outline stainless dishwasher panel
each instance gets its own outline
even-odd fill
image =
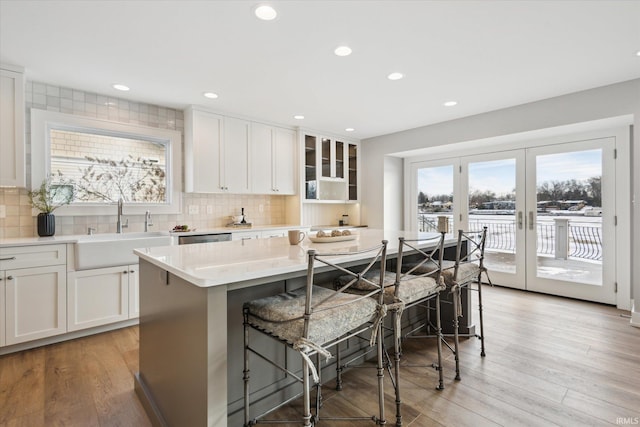
[[[178,241],[179,245],[190,244],[203,243],[216,242],[227,241],[231,241],[231,233],[217,233],[213,234],[192,235],[184,236],[179,236]]]

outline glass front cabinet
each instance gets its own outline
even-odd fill
[[[304,132],[301,133],[304,146],[304,159],[305,201],[338,202],[355,202],[359,201],[358,180],[359,156],[359,142],[326,137]]]

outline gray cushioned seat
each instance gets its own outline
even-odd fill
[[[401,280],[398,299],[407,304],[427,297],[445,288],[445,286],[437,283],[435,279],[431,277],[425,277],[410,275],[404,275]],[[396,274],[387,271],[384,278],[385,290],[385,303],[392,303],[394,298]],[[360,281],[353,284],[349,289],[360,292],[366,292],[372,290],[373,286],[363,281]],[[379,282],[380,270],[373,270],[365,274],[365,278],[375,283]],[[353,277],[348,275],[344,275],[337,278],[336,282],[338,286],[343,286],[350,281]]]
[[[458,274],[458,278],[457,282],[461,284],[476,281],[479,273],[479,267],[476,263],[470,262],[460,263]],[[442,263],[442,277],[444,278],[445,284],[449,287],[453,286],[454,282],[453,278],[455,265],[455,261],[450,261],[444,260]],[[434,271],[438,266],[432,261],[428,261],[413,271],[411,273],[424,274]],[[408,263],[403,266],[403,271],[409,271],[415,267],[418,263]]]
[[[340,293],[318,286],[313,286],[313,302],[318,302],[335,293],[335,297],[315,308],[310,319],[308,340],[318,345],[324,344],[345,334],[374,319],[377,312],[377,301],[372,298],[363,298],[359,295]],[[287,342],[293,344],[303,336],[304,321],[302,317],[305,311],[306,289],[305,287],[293,291],[248,302],[244,305],[248,308],[248,320],[250,324]]]

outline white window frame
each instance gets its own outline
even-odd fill
[[[175,130],[148,127],[140,125],[114,122],[105,120],[37,109],[31,109],[31,188],[37,189],[45,177],[51,173],[51,156],[50,129],[74,130],[85,132],[97,131],[97,133],[144,140],[161,141],[167,145],[166,174],[166,203],[135,203],[125,204],[126,214],[143,214],[149,209],[155,214],[177,214],[181,212],[182,166],[181,151],[182,133]],[[73,204],[61,207],[55,211],[56,215],[64,216],[79,215],[114,215],[115,204],[105,203],[92,203],[87,205],[79,204]]]

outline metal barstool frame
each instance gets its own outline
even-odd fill
[[[474,336],[480,339],[481,343],[481,357],[486,357],[483,317],[482,288],[482,274],[484,273],[487,278],[488,283],[492,284],[488,275],[488,272],[484,264],[485,251],[487,232],[488,228],[485,225],[482,230],[474,231],[470,231],[458,230],[458,235],[452,285],[454,313],[454,349],[452,349],[454,354],[456,375],[455,379],[460,381],[459,340],[459,336]],[[461,306],[461,293],[462,289],[476,290],[472,286],[475,282],[477,285],[480,334],[468,335],[461,335],[459,332],[459,319],[462,315],[460,310]],[[458,278],[461,264],[478,262],[478,273],[476,277],[460,282]],[[462,255],[463,241],[467,246],[465,255]]]
[[[289,321],[304,319],[303,339],[308,338],[310,323],[315,313],[329,308],[318,308],[337,294],[344,292],[359,280],[364,280],[377,288],[357,299],[377,297],[378,314],[375,319],[329,342],[319,344],[318,348],[296,349],[301,352],[303,369],[301,376],[269,359],[250,346],[250,330],[257,331],[282,343],[290,348],[294,348],[293,344],[251,324],[249,320],[249,309],[246,303],[243,308],[244,324],[244,367],[243,371],[244,393],[244,426],[248,427],[261,423],[276,424],[297,423],[301,420],[266,420],[262,418],[303,395],[303,413],[302,421],[304,426],[314,426],[321,420],[363,420],[372,421],[378,425],[386,424],[384,401],[384,374],[382,342],[383,338],[382,323],[386,309],[383,298],[383,282],[387,253],[387,241],[383,240],[380,245],[359,251],[344,253],[320,253],[312,249],[308,251],[308,261],[304,315]],[[368,417],[320,417],[320,409],[322,405],[320,373],[322,368],[318,362],[318,382],[314,379],[316,390],[315,415],[311,413],[310,392],[310,357],[317,356],[351,337],[357,336],[367,331],[371,331],[377,355],[378,414]],[[259,357],[303,384],[303,391],[256,417],[250,418],[250,357],[251,353]],[[314,274],[318,268],[317,263],[353,276],[352,280],[330,296],[320,301],[313,301]],[[355,273],[331,261],[334,257],[358,255],[368,253],[376,253],[360,273]],[[376,264],[380,264],[380,286],[362,276]]]

